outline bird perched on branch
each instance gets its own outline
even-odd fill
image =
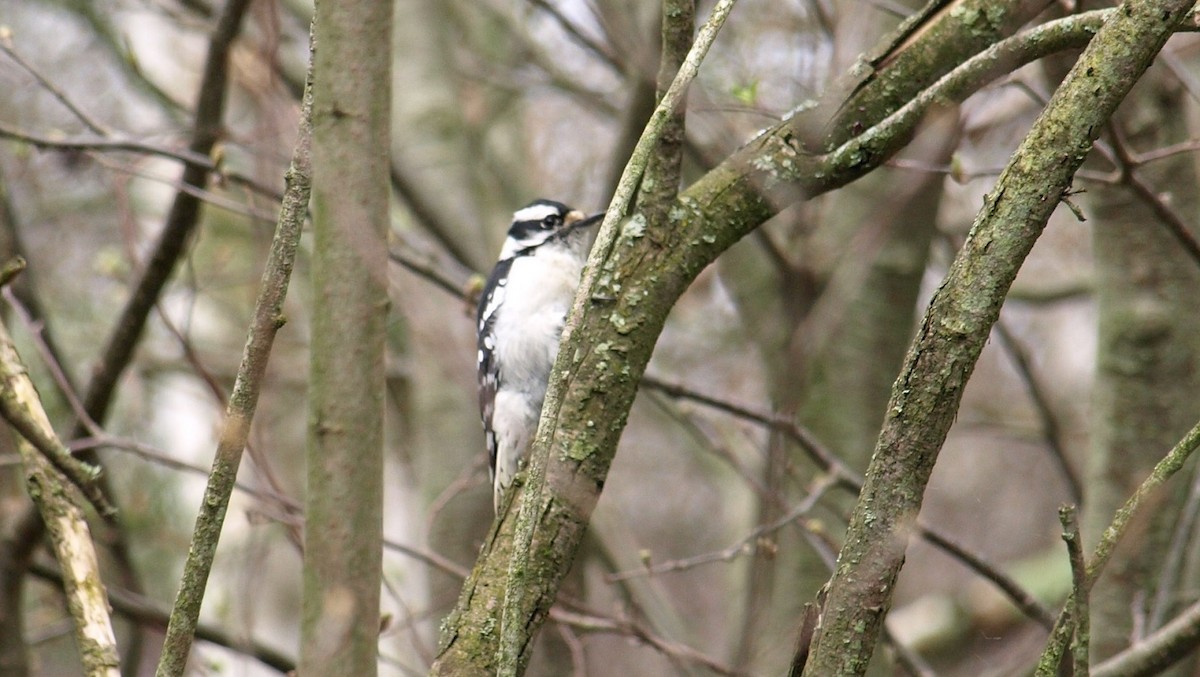
[[[551,370],[556,357],[566,315],[572,303],[594,236],[594,227],[604,214],[589,216],[558,202],[538,199],[515,213],[497,262],[485,284],[477,311],[479,400],[494,491],[494,505],[498,514],[506,490],[510,487],[534,439]]]

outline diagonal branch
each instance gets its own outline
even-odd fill
[[[275,235],[264,271],[250,329],[231,395],[228,401],[212,469],[198,516],[181,583],[166,634],[157,674],[163,676],[180,674],[184,671],[197,625],[202,601],[243,452],[246,445],[269,355],[277,332],[284,322],[283,307],[308,206],[312,171],[311,152],[312,130],[311,62],[303,96],[299,130],[291,166],[286,175],[286,186]]]
[[[531,567],[535,533],[547,507],[543,505],[549,441],[554,435],[558,422],[558,408],[563,405],[564,383],[551,377],[535,443],[531,452],[527,483],[522,491],[511,558],[508,567],[502,611],[498,667],[500,675],[520,674],[530,659],[533,638],[553,601],[566,568],[562,567],[549,577]],[[613,200],[607,210],[572,309],[568,315],[562,338],[563,345],[569,345],[572,335],[578,331],[585,301],[591,294],[612,283],[611,278],[602,278],[601,264],[618,241],[618,224],[631,207],[638,185],[664,133],[680,124],[675,115],[690,84],[697,74],[701,63],[733,7],[735,0],[721,0],[714,7],[670,85],[661,98],[620,179]],[[565,351],[559,354],[556,372],[562,369]]]
[[[187,191],[179,191],[176,195],[157,243],[107,342],[90,380],[83,401],[84,409],[93,421],[102,424],[109,411],[120,377],[128,367],[149,315],[157,301],[199,220],[201,200]],[[211,36],[200,87],[192,140],[187,152],[207,157],[218,139],[225,103],[228,57],[250,0],[228,0]],[[141,589],[122,530],[117,529],[111,547],[114,558],[123,573],[123,584],[138,593]],[[38,512],[30,509],[20,519],[20,532],[32,536],[21,545],[34,547],[45,527]],[[209,170],[194,164],[186,164],[182,173],[183,184],[202,190],[209,175]],[[134,666],[140,661],[140,634],[134,634],[126,659]],[[96,465],[99,457],[93,450],[79,454],[80,460]],[[87,428],[83,421],[77,421],[71,438],[88,435]],[[106,476],[101,474],[97,484],[103,493],[109,494]]]
[[[441,652],[433,674],[485,674],[494,669],[488,652],[494,650],[498,608],[509,606],[509,619],[536,628],[574,557],[605,479],[641,377],[670,308],[705,266],[787,204],[839,187],[877,167],[906,143],[927,110],[943,102],[961,100],[995,77],[1050,53],[1086,45],[1106,19],[1117,16],[1116,9],[1085,13],[1050,22],[996,44],[964,62],[878,124],[826,154],[811,155],[800,146],[807,114],[800,112],[758,136],[683,192],[669,212],[669,226],[652,230],[638,214],[618,225],[629,202],[617,199],[607,215],[569,320],[546,402],[519,515],[505,514],[492,529],[454,610],[443,625]],[[513,552],[522,553],[526,589],[527,606],[503,600]],[[1048,192],[1043,208],[1053,209],[1062,192]],[[524,617],[512,610],[517,606],[531,610]],[[527,535],[515,541],[518,525]]]
[[[1094,585],[1113,554],[1115,548],[1131,523],[1132,519],[1146,500],[1177,472],[1200,446],[1200,422],[1197,422],[1154,468],[1149,476],[1138,487],[1133,494],[1116,513],[1108,527],[1103,532],[1088,561],[1084,589],[1088,590]],[[1040,677],[1049,677],[1055,674],[1061,657],[1074,632],[1075,622],[1073,611],[1074,601],[1070,597],[1060,614],[1045,650],[1040,660],[1036,674]]]
[[[119,673],[119,658],[104,586],[100,578],[98,560],[83,509],[78,505],[62,471],[27,436],[26,424],[43,443],[63,448],[50,424],[34,386],[6,328],[0,323],[0,390],[4,392],[6,418],[19,409],[23,424],[17,444],[22,461],[27,489],[42,519],[63,573],[63,586],[83,667],[89,675],[116,677]]]
[[[895,386],[861,497],[855,508],[824,609],[821,635],[817,636],[804,674],[819,675],[863,674],[891,602],[893,585],[902,565],[911,522],[921,507],[925,487],[961,400],[962,393],[1016,273],[1071,183],[1073,176],[1109,117],[1192,6],[1189,0],[1170,0],[1160,3],[1130,0],[1111,14],[1030,130],[987,199],[940,289],[934,294]]]
[[[107,342],[84,398],[85,408],[95,421],[103,422],[109,410],[118,380],[128,365],[151,311],[158,300],[199,221],[202,201],[187,192],[181,191],[176,194],[157,242]],[[226,99],[229,54],[250,0],[228,0],[212,35],[202,77],[192,139],[188,149],[189,154],[208,156],[219,138]],[[184,165],[182,183],[201,190],[205,185],[210,173],[207,168],[191,163]]]

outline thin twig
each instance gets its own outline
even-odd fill
[[[59,88],[35,67],[21,56],[15,49],[10,30],[6,27],[0,30],[0,50],[6,54],[24,70],[37,80],[39,84],[64,106],[92,132],[102,136],[108,136],[110,131],[80,108]]]
[[[609,46],[601,44],[587,35],[559,11],[556,7],[546,0],[530,0],[531,4],[539,8],[551,16],[560,27],[579,44],[616,72],[624,72],[624,64],[619,62]]]
[[[900,667],[912,677],[936,677],[936,673],[928,663],[914,650],[899,642],[885,626],[882,632],[882,637],[885,644],[891,648]]]
[[[299,130],[291,166],[286,175],[286,188],[275,235],[264,271],[246,343],[226,412],[205,495],[200,508],[179,591],[171,615],[157,672],[160,677],[181,674],[186,666],[205,590],[243,451],[246,445],[267,363],[276,333],[283,323],[283,307],[306,214],[311,186],[312,99],[311,94],[312,58],[303,99]]]
[[[181,180],[139,168],[135,165],[119,162],[107,157],[93,156],[94,162],[108,169],[169,187],[179,193],[184,193],[205,203],[222,209],[234,214],[242,215],[259,222],[274,224],[275,213],[252,205],[229,198],[206,188],[186,183]],[[277,203],[281,197],[273,192],[269,191],[264,195]],[[258,192],[256,184],[247,186]]]
[[[1092,677],[1147,677],[1161,674],[1172,665],[1194,652],[1200,643],[1200,601],[1196,601],[1161,628],[1122,652],[1102,662],[1091,671]]]
[[[1050,451],[1050,455],[1067,485],[1071,501],[1079,505],[1083,499],[1083,490],[1077,474],[1071,466],[1062,438],[1061,429],[1056,415],[1047,398],[1044,386],[1034,370],[1028,353],[1011,331],[1004,320],[1000,318],[993,327],[1000,345],[1012,362],[1022,380],[1039,419],[1046,444]]]
[[[210,157],[188,150],[175,149],[134,139],[106,137],[90,138],[75,137],[59,138],[41,135],[0,122],[0,137],[28,144],[37,148],[64,151],[132,152],[175,160],[187,166],[197,167],[209,171],[217,171],[217,166]]]
[[[1059,508],[1059,517],[1063,528],[1062,537],[1067,547],[1072,574],[1073,604],[1073,611],[1076,622],[1071,646],[1074,677],[1087,677],[1089,668],[1089,600],[1087,580],[1087,569],[1084,559],[1076,509],[1074,505],[1064,505]]]
[[[740,557],[758,552],[757,546],[763,538],[797,521],[809,513],[817,503],[834,485],[833,479],[827,475],[819,479],[807,497],[787,513],[770,523],[759,525],[745,536],[724,549],[652,565],[648,565],[643,568],[611,573],[605,576],[606,582],[613,583],[635,578],[688,570],[703,565],[719,562],[728,562]]]
[[[612,633],[626,636],[653,648],[668,657],[695,664],[720,675],[740,676],[745,674],[710,657],[688,646],[659,637],[634,620],[593,615],[570,610],[559,606],[551,609],[550,618],[559,623],[565,624],[581,632],[604,633]]]
[[[1196,264],[1200,266],[1200,242],[1192,232],[1184,219],[1168,205],[1159,196],[1137,173],[1138,163],[1128,148],[1120,128],[1111,122],[1108,126],[1112,152],[1107,154],[1117,167],[1119,171],[1120,182],[1128,187],[1138,199],[1152,211],[1161,225],[1175,238],[1185,252]],[[1095,144],[1102,148],[1103,144]]]
[[[1197,520],[1200,515],[1200,468],[1192,468],[1193,475],[1187,498],[1179,513],[1169,546],[1163,558],[1163,562],[1158,575],[1154,577],[1155,593],[1153,602],[1146,621],[1147,632],[1152,632],[1163,626],[1167,614],[1175,605],[1174,599],[1181,586],[1180,577],[1184,562],[1195,541]]]
[[[253,658],[261,663],[282,673],[287,673],[294,669],[295,663],[293,659],[257,641],[231,636],[224,628],[211,624],[203,623],[197,626],[196,638]],[[115,612],[142,626],[164,630],[168,621],[168,612],[149,598],[134,592],[118,588],[109,588],[108,600]],[[62,574],[50,566],[34,561],[30,564],[29,571],[32,575],[56,585],[62,585]]]
[[[841,486],[856,493],[862,488],[862,478],[816,440],[813,434],[790,418],[781,415],[764,413],[706,395],[680,385],[670,384],[654,377],[644,376],[642,386],[676,397],[690,400],[782,433],[800,445],[822,469],[836,479]],[[1054,618],[1050,611],[1007,574],[947,536],[918,520],[915,526],[917,535],[962,563],[968,568],[995,585],[1024,613],[1048,629],[1054,625]]]
[[[1102,534],[1087,564],[1087,577],[1085,589],[1089,590],[1103,571],[1124,533],[1146,499],[1180,470],[1191,455],[1200,445],[1200,420],[1180,440],[1163,459],[1159,461],[1149,475],[1115,514],[1112,521]],[[1046,648],[1039,662],[1036,673],[1040,677],[1049,677],[1056,674],[1059,660],[1074,631],[1075,624],[1073,600],[1069,599],[1059,615]]]
[[[772,430],[782,433],[798,444],[801,448],[821,470],[833,476],[843,485],[856,491],[862,487],[862,477],[821,444],[812,433],[789,417],[778,414],[760,412],[747,407],[709,396],[679,384],[673,384],[651,375],[644,375],[641,382],[641,387],[661,392],[675,398],[687,399],[749,421],[755,422]]]
[[[461,282],[451,279],[449,275],[436,266],[430,261],[420,259],[397,249],[389,249],[388,255],[390,260],[452,295],[465,300],[467,296],[465,292],[467,285],[466,281]]]

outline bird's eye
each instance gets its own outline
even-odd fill
[[[562,217],[557,214],[552,214],[545,217],[542,222],[545,227],[550,228],[555,228],[562,224]]]

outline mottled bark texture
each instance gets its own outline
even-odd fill
[[[388,160],[390,115],[391,3],[361,1],[316,3],[313,103],[313,309],[310,374],[300,674],[369,676],[376,674],[381,572],[383,463],[384,349],[387,312],[386,229],[388,222]]]
[[[891,602],[896,576],[902,566],[911,525],[920,509],[926,484],[957,409],[965,386],[1018,269],[1071,184],[1072,178],[1106,121],[1150,63],[1190,6],[1186,0],[1162,2],[1132,0],[1119,7],[1096,35],[1009,162],[974,223],[967,240],[929,306],[893,391],[886,420],[830,586],[821,628],[805,670],[806,675],[857,675],[865,672]]]
[[[1159,194],[1153,187],[1168,184],[1195,186],[1197,179],[1193,158],[1182,154],[1137,168],[1134,177],[1153,188],[1149,200],[1128,185],[1088,194],[1086,206],[1092,229],[1097,272],[1098,346],[1092,440],[1084,517],[1086,541],[1093,542],[1131,491],[1145,478],[1159,458],[1200,416],[1200,313],[1196,312],[1196,294],[1200,286],[1200,270],[1160,221],[1154,200],[1194,225],[1200,204],[1195,190]],[[1134,527],[1140,535],[1136,542],[1117,549],[1092,597],[1092,646],[1095,659],[1105,659],[1128,647],[1138,615],[1144,632],[1152,631],[1189,601],[1179,579],[1182,544],[1171,547],[1172,535],[1187,492],[1186,483],[1175,483],[1153,499],[1161,503]],[[1131,152],[1167,146],[1190,137],[1181,110],[1185,103],[1170,74],[1151,71],[1113,121],[1120,134],[1115,143]]]

